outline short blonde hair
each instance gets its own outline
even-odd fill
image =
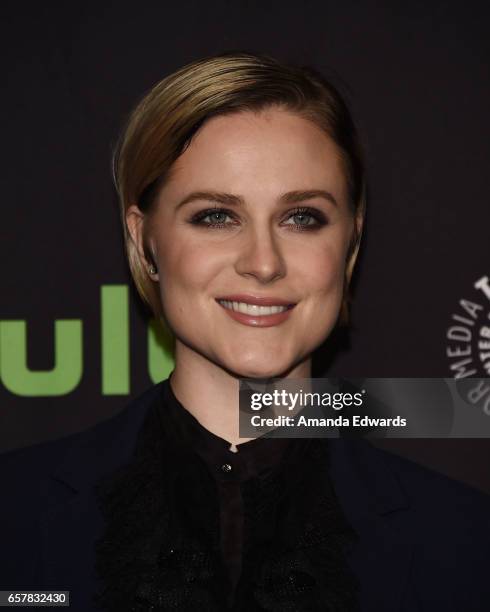
[[[133,278],[139,293],[155,314],[162,314],[157,284],[151,279],[126,226],[126,210],[135,203],[143,213],[150,211],[160,188],[168,177],[173,164],[190,143],[193,136],[206,120],[214,116],[243,111],[259,111],[272,106],[284,107],[313,122],[328,134],[339,148],[345,169],[349,192],[349,202],[353,215],[363,218],[366,198],[365,170],[362,149],[356,127],[346,104],[335,87],[313,69],[284,64],[269,56],[240,52],[232,52],[209,57],[190,63],[157,83],[141,100],[131,113],[117,144],[113,159],[113,175],[120,203],[128,259]],[[346,322],[348,314],[348,287],[360,239],[360,231],[356,227],[348,255],[340,320]],[[146,252],[147,260],[152,261],[150,253]]]

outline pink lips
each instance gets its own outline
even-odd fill
[[[286,306],[289,308],[283,312],[266,315],[252,315],[235,311],[227,308],[221,304],[219,304],[230,317],[236,321],[243,324],[256,327],[268,327],[280,324],[288,319],[295,304],[278,298],[255,296],[247,294],[233,294],[216,298],[217,301],[222,300],[240,302],[264,306]]]
[[[215,299],[229,301],[244,302],[250,304],[266,306],[294,306],[295,304],[286,300],[270,297],[260,296],[256,296],[249,294],[233,294],[231,295],[221,296]]]

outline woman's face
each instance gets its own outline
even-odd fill
[[[347,251],[355,222],[348,208],[346,181],[336,145],[327,135],[312,123],[288,111],[270,108],[259,113],[245,112],[209,119],[198,132],[185,152],[174,164],[170,178],[159,193],[153,211],[145,220],[146,243],[154,255],[163,309],[167,320],[176,337],[176,356],[187,354],[202,357],[240,377],[309,376],[303,365],[309,364],[312,351],[322,343],[335,325],[341,304]],[[128,225],[141,229],[141,215],[135,207],[128,214]],[[274,309],[246,304],[281,301]]]

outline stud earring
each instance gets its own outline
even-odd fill
[[[148,269],[149,274],[151,275],[155,275],[157,272],[155,266],[151,265],[150,266]]]

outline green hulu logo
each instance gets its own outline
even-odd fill
[[[49,370],[30,370],[27,365],[27,322],[23,320],[10,320],[0,321],[0,380],[7,390],[16,395],[25,397],[58,396],[69,394],[79,385],[83,372],[83,334],[82,321],[78,319],[54,320],[54,367]],[[129,293],[127,285],[106,285],[101,287],[101,391],[103,395],[127,395],[130,391]],[[148,372],[151,380],[156,383],[168,377],[174,366],[171,334],[153,318],[148,325]]]

